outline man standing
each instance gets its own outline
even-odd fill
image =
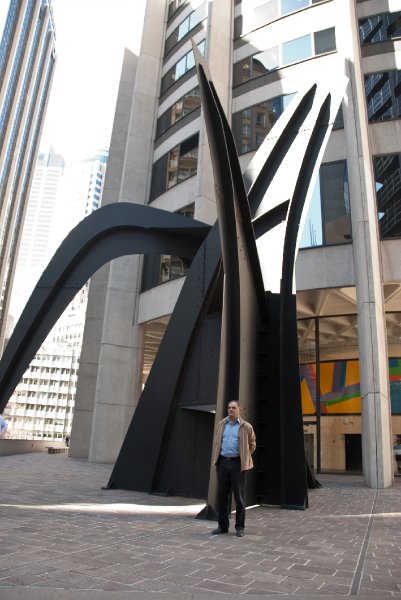
[[[227,533],[229,528],[228,504],[231,490],[234,495],[236,510],[235,526],[237,537],[244,537],[245,520],[244,484],[246,471],[253,468],[252,454],[256,448],[256,438],[252,425],[240,417],[240,406],[238,400],[231,400],[228,405],[228,417],[219,422],[216,430],[211,464],[216,465],[218,488],[218,528],[212,531],[213,535]]]

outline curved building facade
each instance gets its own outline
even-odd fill
[[[309,460],[318,471],[363,472],[370,487],[389,487],[397,470],[397,444],[401,439],[401,269],[399,264],[401,216],[400,164],[401,70],[401,2],[368,0],[216,0],[210,1],[148,0],[140,56],[125,53],[102,203],[128,200],[176,212],[213,224],[216,218],[213,178],[191,43],[192,38],[207,61],[214,83],[233,130],[241,165],[244,169],[294,95],[306,83],[329,77],[340,69],[350,80],[324,155],[302,235],[296,270],[300,373],[306,447]],[[121,258],[100,270],[91,280],[70,450],[70,454],[101,462],[114,462],[185,276],[185,264],[176,256],[163,256]],[[199,405],[212,405],[215,399],[202,397],[202,384],[193,385]]]

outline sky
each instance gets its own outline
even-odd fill
[[[124,50],[125,46],[139,55],[145,0],[52,0],[56,32],[56,45],[57,63],[43,129],[40,147],[42,151],[48,152],[51,144],[56,153],[63,155],[67,163],[91,156],[102,147],[109,146]],[[0,0],[1,5],[6,0]]]

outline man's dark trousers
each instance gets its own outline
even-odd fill
[[[228,504],[231,497],[231,490],[234,496],[236,507],[235,529],[239,530],[243,530],[245,525],[245,512],[244,491],[244,478],[245,472],[241,472],[241,463],[240,458],[225,458],[221,456],[218,461],[217,466],[218,494],[218,522],[220,530],[227,531],[229,527],[229,508]]]

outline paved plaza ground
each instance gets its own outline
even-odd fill
[[[248,509],[245,537],[237,538],[233,531],[226,535],[210,536],[215,523],[194,518],[205,504],[203,499],[157,496],[135,492],[101,489],[107,484],[112,466],[73,459],[64,454],[35,453],[0,457],[0,600],[146,600],[152,599],[203,600],[241,596],[251,599],[296,597],[301,600],[322,596],[327,600],[346,595],[372,599],[377,598],[401,597],[401,478],[397,477],[393,487],[385,490],[373,490],[365,487],[361,476],[327,475],[319,477],[324,487],[310,492],[310,508],[304,511],[283,510],[276,507],[262,506]]]

